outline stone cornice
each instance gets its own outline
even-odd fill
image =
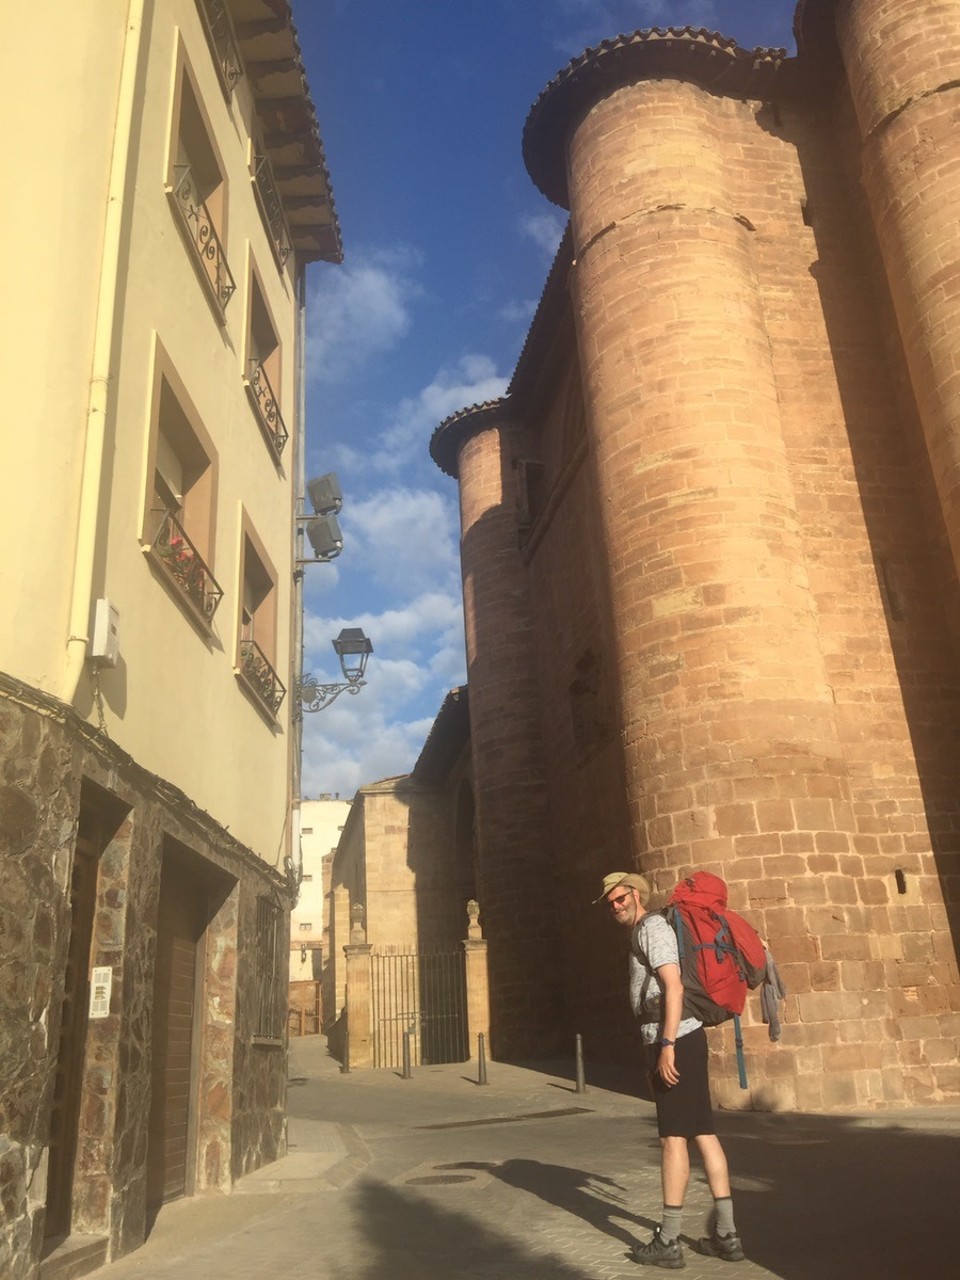
[[[512,406],[508,396],[496,400],[488,401],[459,410],[442,421],[432,434],[429,447],[431,456],[438,467],[446,474],[458,479],[458,462],[460,449],[466,440],[496,422],[500,422],[512,415]]]
[[[568,64],[545,88],[530,110],[523,132],[523,156],[529,175],[546,197],[563,208],[568,207],[566,176],[566,148],[572,130],[593,103],[616,88],[645,79],[665,78],[687,80],[720,95],[763,100],[781,96],[794,88],[796,59],[788,59],[786,49],[743,49],[732,39],[704,29],[687,27],[641,30],[615,37],[589,49]]]

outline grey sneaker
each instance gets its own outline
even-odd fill
[[[682,1248],[678,1239],[667,1241],[662,1238],[660,1226],[658,1224],[651,1240],[646,1244],[639,1243],[633,1246],[631,1253],[633,1260],[642,1265],[650,1265],[670,1269],[683,1269],[686,1265]]]
[[[699,1239],[699,1251],[708,1256],[718,1257],[724,1260],[733,1262],[743,1260],[745,1256],[740,1239],[734,1232],[721,1237],[715,1230],[710,1237]]]

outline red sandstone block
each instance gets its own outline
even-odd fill
[[[937,1018],[933,1016],[905,1016],[900,1019],[900,1034],[904,1042],[917,1042],[932,1039],[939,1039],[940,1031]]]
[[[780,837],[776,834],[759,834],[755,835],[743,835],[734,837],[734,849],[737,859],[741,856],[752,859],[758,856],[762,857],[764,863],[773,860],[781,851]]]
[[[825,903],[827,899],[827,891],[822,877],[804,876],[790,877],[786,882],[786,890],[785,897],[801,905],[812,905]]]
[[[754,833],[758,830],[755,806],[751,804],[731,804],[717,806],[714,811],[714,822],[716,831],[720,835],[736,836],[741,834]]]
[[[807,865],[811,873],[818,874],[834,873],[838,871],[839,867],[839,862],[837,857],[833,854],[818,853],[809,856],[806,860]]]
[[[846,905],[852,905],[858,902],[857,884],[842,875],[831,875],[824,878],[825,887],[828,900],[834,903]]]
[[[801,963],[811,963],[819,959],[818,942],[814,938],[806,936],[784,937],[777,936],[775,953],[778,964]]]
[[[762,831],[770,831],[785,832],[795,830],[795,821],[792,805],[786,800],[758,800],[756,806],[757,823]]]
[[[879,991],[885,988],[884,963],[878,960],[860,961],[850,960],[840,962],[840,984],[842,989],[852,991]]]
[[[794,996],[814,990],[810,974],[811,965],[807,963],[786,963],[779,959],[779,946],[777,952],[778,969],[787,991]]]
[[[778,877],[773,879],[758,879],[747,882],[746,888],[750,901],[761,906],[771,903],[786,902],[789,898],[786,882]]]
[[[801,936],[807,931],[807,913],[797,906],[767,906],[758,913],[763,927],[762,931],[769,940],[783,936]]]
[[[784,852],[812,853],[815,849],[815,839],[813,833],[805,832],[786,832],[782,834],[781,845]]]
[[[858,959],[867,960],[871,958],[870,938],[854,934],[825,935],[821,940],[820,945],[821,955],[826,959]]]
[[[808,869],[808,861],[797,854],[781,854],[777,856],[768,856],[763,859],[763,876],[772,877],[780,876],[787,877],[803,877]]]

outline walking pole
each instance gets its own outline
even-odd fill
[[[584,1069],[582,1034],[577,1033],[575,1039],[576,1077],[576,1091],[578,1094],[586,1092],[586,1086]]]
[[[403,1033],[403,1043],[402,1047],[403,1055],[403,1062],[402,1079],[412,1079],[411,1054],[411,1047],[410,1038],[412,1033],[409,1030]]]
[[[485,1049],[485,1037],[483,1032],[478,1033],[478,1085],[486,1085],[488,1082]]]

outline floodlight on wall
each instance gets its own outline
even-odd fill
[[[321,516],[338,514],[341,510],[343,505],[341,488],[336,474],[332,472],[308,481],[307,488],[307,493],[312,506],[316,514]]]
[[[306,535],[314,551],[316,560],[326,562],[335,558],[341,553],[343,546],[343,539],[338,522],[333,514],[308,519],[305,526]]]
[[[326,708],[344,691],[356,695],[365,684],[364,676],[368,659],[373,652],[372,643],[360,628],[345,628],[332,643],[339,660],[345,680],[339,683],[320,683],[308,674],[304,675],[298,686],[300,711],[314,712]]]
[[[341,489],[336,474],[332,472],[310,480],[307,484],[307,494],[314,512],[313,516],[301,515],[297,517],[297,524],[303,528],[314,552],[314,558],[297,558],[298,571],[304,565],[318,562],[325,563],[339,556],[343,547],[343,538],[336,516],[341,510],[343,505]]]

